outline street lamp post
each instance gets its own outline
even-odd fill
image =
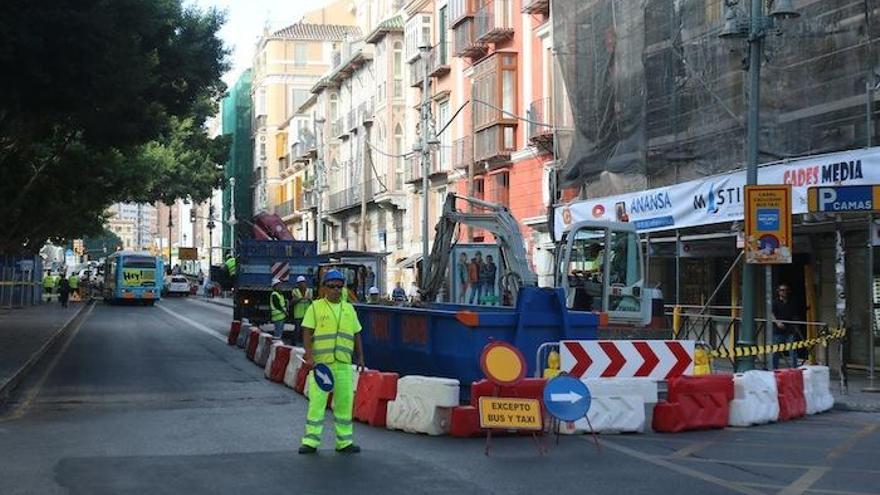
[[[797,17],[801,14],[794,10],[790,0],[775,0],[769,17],[764,15],[764,0],[751,0],[751,11],[747,20],[744,10],[739,8],[739,0],[725,0],[725,24],[719,36],[724,39],[747,39],[749,51],[749,82],[747,136],[747,185],[756,185],[759,156],[760,106],[760,73],[763,56],[763,42],[768,30],[773,27],[775,20]],[[755,320],[756,300],[753,288],[756,287],[758,266],[744,262],[741,291],[742,305],[741,324],[738,344],[744,346],[755,345]],[[754,369],[754,356],[737,358],[737,371]]]
[[[170,268],[172,261],[171,239],[172,233],[173,222],[172,217],[172,208],[173,204],[169,205],[168,220],[168,235],[169,233],[168,242],[168,267]]]

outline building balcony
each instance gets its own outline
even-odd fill
[[[434,77],[442,77],[450,72],[450,63],[449,59],[450,55],[450,44],[448,41],[444,41],[431,48],[428,57],[429,76]]]
[[[374,119],[374,100],[372,96],[370,98],[363,102],[358,106],[358,110],[359,120],[362,124],[367,125],[371,124]]]
[[[379,205],[389,205],[399,209],[406,209],[407,194],[403,187],[403,174],[398,174],[394,173],[385,175],[381,177],[381,185],[376,179],[376,187],[374,188],[372,201]]]
[[[485,44],[477,41],[475,37],[475,24],[473,18],[469,18],[455,26],[453,32],[453,55],[457,57],[465,57],[475,59],[484,56],[487,50]]]
[[[452,145],[452,165],[455,169],[464,170],[468,169],[473,162],[473,146],[471,136],[465,136],[465,137],[455,140]]]
[[[448,5],[448,28],[451,29],[455,27],[460,23],[467,19],[472,18],[474,14],[475,4],[475,0],[449,0]]]
[[[360,124],[357,118],[357,108],[352,108],[347,114],[346,119],[346,123],[345,128],[349,131],[355,131]]]
[[[476,42],[485,43],[496,43],[512,37],[514,31],[513,24],[514,15],[512,9],[512,0],[495,0],[481,7],[474,15],[475,25],[474,38]]]
[[[521,11],[522,13],[550,15],[550,0],[523,0],[523,3]]]
[[[343,139],[347,137],[348,132],[345,126],[344,118],[340,117],[334,121],[331,125],[331,137]]]
[[[415,184],[418,187],[420,187],[420,182],[423,178],[421,158],[421,153],[414,153],[406,157],[405,172],[405,183]],[[428,175],[429,179],[447,173],[442,169],[436,153],[429,154]]]
[[[511,153],[516,150],[515,126],[503,125],[495,125],[476,132],[474,136],[474,160],[478,162],[487,162],[491,165],[509,161]]]
[[[298,210],[296,206],[296,199],[290,199],[279,204],[274,207],[274,212],[284,220],[288,220],[293,217],[297,216],[300,212]]]
[[[554,123],[552,102],[550,98],[542,98],[531,103],[528,111],[527,116],[530,121],[528,125],[528,138],[531,144],[544,144],[552,142],[554,132],[553,121]]]
[[[317,191],[312,190],[308,190],[303,192],[299,208],[302,211],[317,209],[318,202],[317,201],[318,198]]]
[[[421,88],[423,84],[424,72],[424,59],[419,58],[408,64],[409,71],[408,86],[415,88]]]
[[[360,205],[364,198],[369,202],[373,202],[373,197],[376,192],[381,190],[377,180],[373,179],[364,183],[353,186],[334,192],[330,193],[328,203],[328,208],[330,212],[335,213],[341,212]]]

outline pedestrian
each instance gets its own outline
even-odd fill
[[[407,297],[410,303],[414,304],[419,302],[421,298],[419,288],[416,282],[414,280],[411,285],[407,294]]]
[[[462,252],[459,257],[457,265],[457,273],[459,286],[457,302],[462,303],[466,303],[467,299],[467,291],[469,278],[468,277],[468,262],[466,253]]]
[[[68,301],[71,288],[70,283],[63,272],[58,282],[58,287],[59,301],[64,308],[68,308]]]
[[[326,297],[312,304],[307,310],[302,323],[304,329],[305,365],[311,368],[317,363],[326,364],[333,374],[333,407],[336,451],[342,453],[358,453],[362,449],[353,442],[352,410],[354,390],[353,383],[352,354],[356,354],[358,368],[364,369],[363,348],[360,333],[362,328],[353,306],[349,303],[341,301],[341,293],[345,280],[338,270],[330,270],[324,276],[323,285],[326,290]],[[305,431],[298,453],[303,454],[314,454],[320,444],[328,393],[319,388],[312,371],[308,376],[309,404]]]
[[[484,303],[492,305],[496,304],[495,295],[495,287],[497,268],[493,261],[493,257],[490,255],[486,255],[486,261],[481,268],[480,277],[480,283],[483,293],[482,299]]]
[[[296,280],[296,285],[292,291],[292,299],[295,331],[294,337],[297,342],[302,342],[302,321],[306,311],[311,304],[314,298],[312,289],[308,286],[307,281],[305,276],[299,275]]]
[[[47,299],[51,299],[55,282],[49,271],[47,271],[42,281],[44,295]]]
[[[69,288],[69,293],[74,295],[79,296],[79,278],[76,272],[73,272],[70,276],[68,280]],[[74,297],[74,301],[78,298]]]
[[[270,295],[270,317],[271,321],[274,326],[274,334],[276,338],[281,338],[283,334],[285,322],[288,316],[287,300],[283,295],[281,291],[281,280],[276,278],[272,282],[273,289]]]
[[[397,281],[395,287],[393,290],[391,295],[392,301],[398,303],[402,303],[406,301],[406,293],[402,286],[401,282]]]
[[[481,251],[476,251],[474,256],[468,266],[468,277],[471,290],[469,300],[469,304],[479,304],[482,293],[482,289],[480,276],[482,269],[482,255]]]
[[[380,292],[378,288],[374,286],[369,288],[368,304],[378,304],[380,301]]]
[[[801,321],[800,313],[794,302],[791,298],[791,288],[787,283],[781,283],[777,289],[777,297],[773,299],[772,306],[773,340],[775,344],[779,344],[793,342],[799,339],[799,331],[796,324],[790,323],[793,321]],[[794,369],[797,365],[797,355],[796,350],[792,348],[788,352],[789,366]],[[772,361],[774,370],[779,367],[779,357],[780,353],[773,353]]]

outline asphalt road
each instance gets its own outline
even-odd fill
[[[880,492],[880,414],[833,412],[792,422],[757,427],[666,435],[657,434],[602,436],[599,451],[588,436],[562,438],[558,447],[548,437],[549,455],[540,456],[530,437],[493,439],[492,456],[483,455],[484,440],[418,436],[355,424],[355,437],[364,450],[359,456],[343,456],[332,452],[331,428],[326,428],[324,450],[311,458],[295,454],[305,419],[306,401],[291,390],[263,379],[262,369],[247,361],[240,349],[224,344],[232,310],[193,300],[166,299],[154,308],[97,305],[48,363],[32,372],[23,389],[0,417],[0,494],[194,494],[291,493],[306,494],[523,493],[721,494],[818,493],[845,495]]]

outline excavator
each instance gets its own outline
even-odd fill
[[[659,325],[662,319],[662,295],[659,290],[645,287],[643,255],[639,238],[632,224],[600,221],[584,221],[570,226],[556,244],[554,268],[555,287],[563,288],[569,309],[602,313],[606,315],[609,327],[647,327]],[[515,306],[515,298],[522,286],[538,286],[538,277],[528,264],[524,242],[517,221],[506,206],[449,192],[446,198],[441,216],[435,228],[435,236],[429,259],[429,272],[421,290],[422,300],[435,301],[448,281],[447,272],[458,225],[463,225],[486,230],[494,235],[500,251],[501,292],[510,295],[510,303]],[[458,201],[472,206],[471,211],[463,211],[456,206]]]

